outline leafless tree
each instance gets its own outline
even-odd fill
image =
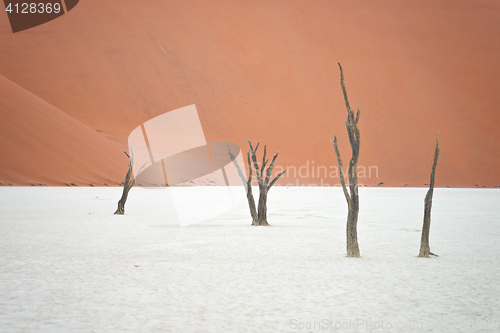
[[[248,142],[251,150],[247,153],[247,157],[249,169],[249,177],[246,179],[235,157],[228,148],[230,157],[238,171],[238,173],[244,184],[247,195],[250,211],[252,218],[252,225],[268,226],[267,217],[267,196],[270,189],[281,176],[286,173],[287,169],[278,174],[272,181],[270,181],[273,169],[279,152],[275,154],[269,166],[265,168],[268,162],[266,159],[266,146],[264,146],[264,154],[260,168],[257,161],[256,153],[260,143],[260,141],[254,149],[250,140]],[[256,177],[259,187],[259,199],[258,208],[256,208],[251,186],[252,176],[252,165],[255,170]]]
[[[435,171],[440,151],[438,144],[439,131],[436,138],[436,145],[435,149],[434,160],[431,173],[430,186],[425,198],[424,203],[424,215],[422,232],[421,239],[421,243],[420,252],[418,257],[424,257],[428,258],[431,256],[429,255],[438,256],[430,251],[429,240],[430,225],[431,219],[431,214],[432,200],[434,187],[435,175]]]
[[[345,103],[348,115],[346,123],[345,123],[352,151],[352,156],[350,161],[348,170],[349,184],[349,191],[347,190],[344,177],[342,162],[337,143],[337,139],[335,135],[332,142],[335,150],[340,170],[340,178],[343,190],[348,206],[348,213],[346,231],[347,244],[346,245],[348,257],[360,257],[360,253],[357,238],[357,227],[359,208],[357,166],[360,148],[360,133],[357,125],[359,120],[360,112],[359,105],[355,117],[349,102],[344,82],[343,68],[339,63],[341,82]]]
[[[145,164],[140,168],[135,177],[135,178],[131,179],[133,168],[133,153],[132,148],[130,148],[131,154],[130,156],[127,152],[124,152],[129,159],[129,165],[128,163],[129,168],[124,181],[124,186],[121,199],[118,202],[118,207],[114,214],[120,214],[120,215],[124,214],[125,208],[125,204],[127,200],[130,189],[134,186],[138,176],[142,170],[142,169],[145,165]]]

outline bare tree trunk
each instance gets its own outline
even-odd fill
[[[267,189],[259,184],[259,192],[260,190],[258,209],[258,215],[259,219],[258,220],[258,225],[269,226],[269,224],[267,221]]]
[[[128,193],[133,185],[129,185],[130,183],[130,178],[132,170],[132,169],[129,165],[129,169],[126,175],[124,182],[124,186],[121,198],[118,202],[118,207],[114,214],[124,214],[125,206],[126,201],[128,197]]]
[[[264,153],[262,163],[260,168],[257,161],[256,152],[260,144],[259,142],[254,149],[250,140],[248,140],[250,148],[250,152],[247,153],[247,157],[249,166],[249,176],[248,181],[245,177],[234,156],[229,149],[229,154],[234,164],[238,171],[239,175],[242,180],[246,190],[249,205],[252,218],[252,225],[269,226],[267,219],[267,196],[270,189],[275,183],[287,170],[285,170],[278,175],[270,182],[271,175],[279,152],[275,154],[272,161],[267,170],[265,168],[268,162],[266,159],[266,146],[264,146]],[[251,188],[252,172],[252,166],[251,159],[255,170],[257,181],[259,185],[259,195],[258,210],[256,210],[255,203]],[[265,173],[265,179],[264,176],[264,171]]]
[[[434,187],[435,177],[435,171],[440,150],[439,145],[438,147],[439,131],[436,140],[436,144],[435,151],[434,160],[431,174],[430,187],[426,195],[424,203],[424,215],[422,232],[421,239],[421,243],[420,252],[418,257],[424,257],[428,258],[432,255],[437,256],[430,251],[429,238],[431,216],[432,200]]]
[[[121,198],[118,202],[118,207],[114,214],[116,214],[123,215],[125,210],[125,204],[127,200],[129,191],[134,185],[138,176],[145,164],[140,168],[136,176],[131,180],[131,178],[133,170],[133,155],[132,148],[130,148],[131,150],[131,156],[130,156],[125,152],[124,152],[129,158],[130,162],[129,163],[129,168],[124,181],[124,186]]]
[[[350,161],[348,170],[349,184],[349,192],[347,189],[343,173],[343,168],[339,150],[338,151],[337,139],[335,135],[332,141],[337,158],[340,170],[340,178],[343,190],[348,206],[348,214],[346,228],[346,248],[348,257],[360,257],[360,253],[357,238],[357,227],[359,208],[358,183],[357,170],[357,165],[359,157],[360,143],[360,134],[357,126],[360,114],[360,110],[358,106],[356,117],[350,106],[344,82],[343,70],[339,62],[341,78],[341,85],[348,114],[347,120],[345,124],[347,129],[349,139],[352,151],[352,156]]]
[[[252,159],[254,162],[254,166],[256,169],[257,176],[257,180],[259,185],[259,191],[258,214],[258,221],[257,225],[265,226],[269,226],[269,223],[267,221],[267,187],[263,179],[263,175],[264,169],[267,163],[266,156],[267,152],[266,145],[264,145],[264,152],[262,164],[260,170],[257,161],[255,153],[257,149],[259,142],[255,150],[252,154]],[[252,152],[252,146],[249,140],[249,144]]]
[[[249,152],[247,152],[247,157],[249,169],[249,175],[248,179],[246,179],[234,155],[230,150],[228,145],[228,150],[230,157],[233,162],[244,185],[246,192],[247,199],[249,206],[250,212],[252,219],[252,225],[258,225],[258,214],[256,208],[255,201],[253,196],[251,183],[252,179],[252,168],[250,156]]]
[[[359,205],[352,205],[348,212],[348,216],[346,228],[347,240],[347,244],[346,248],[348,257],[360,257],[360,253],[359,248],[357,237],[357,225],[359,209]]]

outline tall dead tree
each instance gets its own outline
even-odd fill
[[[357,125],[359,120],[360,112],[359,105],[355,117],[350,105],[344,83],[344,79],[343,70],[339,62],[338,64],[340,69],[341,85],[348,114],[346,123],[345,123],[352,151],[352,156],[350,161],[348,170],[349,184],[349,191],[347,190],[344,177],[342,162],[337,143],[337,139],[335,134],[332,142],[335,150],[340,170],[340,178],[343,191],[345,197],[348,205],[348,213],[346,229],[346,235],[347,241],[346,248],[348,257],[360,257],[360,253],[357,238],[357,225],[359,209],[358,183],[357,170],[357,165],[359,157],[360,145],[360,133]]]
[[[421,243],[420,252],[418,257],[424,257],[428,258],[431,256],[429,255],[438,256],[430,251],[429,238],[431,216],[432,200],[434,187],[435,177],[435,171],[440,150],[439,145],[438,147],[439,131],[436,138],[436,145],[435,149],[434,160],[431,173],[430,186],[425,198],[424,203],[424,215],[422,232],[421,239]]]
[[[118,202],[118,207],[114,214],[120,214],[120,215],[124,214],[125,203],[126,203],[130,189],[134,186],[138,176],[145,165],[145,164],[141,167],[137,173],[137,174],[131,181],[131,178],[133,170],[133,153],[132,148],[130,148],[131,154],[131,155],[127,154],[127,152],[124,152],[129,159],[129,165],[128,163],[129,168],[124,181],[124,186],[121,199]]]
[[[229,154],[235,166],[236,167],[245,187],[248,201],[252,218],[252,225],[269,226],[267,219],[267,196],[270,189],[283,174],[286,173],[287,169],[278,174],[272,181],[270,181],[273,169],[279,152],[276,153],[273,158],[270,165],[266,169],[266,165],[270,161],[266,159],[266,146],[264,146],[264,154],[260,168],[257,160],[256,153],[260,143],[260,141],[254,149],[250,140],[248,140],[250,148],[250,152],[247,152],[247,156],[249,169],[249,179],[245,178],[233,154],[229,150]],[[252,166],[254,167],[259,188],[259,196],[258,209],[256,210],[254,197],[251,189],[252,173]]]

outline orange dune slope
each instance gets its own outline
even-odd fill
[[[1,108],[3,159],[0,181],[24,184],[29,180],[64,181],[60,173],[79,175],[67,180],[86,184],[92,181],[121,178],[127,167],[122,155],[129,133],[146,121],[168,111],[195,104],[208,142],[234,142],[247,151],[247,139],[267,143],[269,152],[280,151],[276,169],[291,168],[280,184],[339,184],[339,178],[334,169],[337,163],[330,139],[337,135],[344,165],[348,165],[350,151],[345,126],[346,112],[339,82],[338,62],[343,63],[347,89],[353,108],[360,104],[361,154],[359,164],[364,170],[359,183],[373,186],[382,182],[386,186],[422,186],[429,182],[436,135],[439,129],[441,151],[436,174],[436,186],[468,187],[473,186],[500,186],[500,93],[500,3],[495,0],[384,0],[380,1],[358,0],[347,1],[263,0],[177,1],[87,0],[80,2],[71,12],[46,24],[12,35],[6,15],[0,15],[0,74],[53,106],[68,127],[76,120],[87,126],[85,132],[97,142],[91,145],[68,130],[63,141],[74,144],[75,156],[94,156],[94,162],[82,166],[66,156],[67,152],[43,142],[60,142],[53,132],[32,125],[26,129],[36,131],[40,137],[21,146],[17,143],[25,125],[18,119],[17,130],[3,120],[13,116],[12,106]],[[24,151],[50,157],[43,171],[27,159],[18,158]],[[15,104],[7,89],[0,91],[1,103]],[[42,119],[34,108],[19,107],[16,111]]]
[[[127,160],[124,154],[120,152],[118,145],[101,136],[88,127],[0,75],[0,89],[5,96],[0,101],[0,109],[3,110],[0,125],[0,157],[0,178],[5,186],[10,182],[17,184],[37,184],[63,185],[66,183],[103,185],[104,181],[117,186],[117,180],[123,177],[126,171]]]

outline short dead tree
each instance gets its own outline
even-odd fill
[[[137,174],[132,180],[131,178],[133,170],[133,153],[132,148],[130,148],[131,154],[131,155],[127,154],[127,152],[124,152],[129,159],[129,165],[128,163],[129,168],[124,181],[124,186],[121,199],[118,202],[118,207],[114,214],[118,214],[123,215],[125,210],[125,204],[127,200],[130,189],[134,186],[138,176],[145,165],[145,164],[141,167],[137,173]]]
[[[421,239],[421,243],[420,252],[418,257],[423,257],[428,258],[431,256],[429,255],[438,256],[430,251],[429,238],[431,216],[432,200],[434,187],[435,175],[435,171],[440,150],[439,145],[438,147],[439,131],[436,140],[436,145],[435,149],[434,160],[431,173],[430,186],[425,198],[424,203],[424,215],[422,232]]]
[[[257,160],[256,153],[260,143],[254,149],[250,140],[248,140],[250,150],[247,154],[247,158],[249,170],[249,175],[248,180],[244,175],[234,155],[228,147],[230,157],[233,162],[244,185],[252,219],[252,225],[269,226],[267,219],[267,196],[270,189],[275,183],[287,170],[287,169],[278,174],[272,181],[270,181],[273,169],[279,152],[276,153],[267,169],[265,169],[268,162],[266,159],[266,146],[264,146],[264,154],[261,167],[259,167]],[[253,196],[251,184],[252,180],[252,165],[255,170],[256,177],[259,187],[259,197],[258,208],[256,209],[255,201]]]
[[[360,111],[358,106],[356,118],[350,106],[344,82],[343,70],[339,62],[341,80],[341,84],[348,115],[346,123],[345,122],[352,151],[352,156],[350,161],[348,170],[349,184],[349,191],[347,190],[344,177],[342,162],[337,143],[337,139],[335,134],[332,142],[335,150],[340,170],[340,178],[343,191],[345,197],[348,205],[348,213],[346,231],[347,244],[346,245],[348,257],[360,257],[360,253],[357,238],[357,225],[359,209],[358,183],[357,170],[357,165],[359,157],[360,145],[360,133],[357,125],[359,120]]]

